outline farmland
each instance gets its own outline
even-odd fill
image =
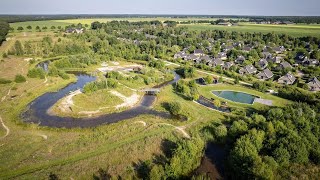
[[[263,25],[255,24],[241,23],[237,26],[229,26],[231,27],[215,25],[207,24],[197,24],[181,25],[179,26],[186,27],[191,30],[195,30],[199,31],[204,30],[219,30],[232,31],[243,32],[243,33],[247,32],[252,33],[254,32],[259,33],[259,32],[264,34],[273,32],[277,34],[285,34],[290,35],[296,37],[312,36],[316,37],[320,37],[320,25],[306,25],[302,24],[292,25]]]

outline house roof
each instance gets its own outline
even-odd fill
[[[252,48],[248,46],[246,46],[242,48],[244,49],[242,50],[247,51],[251,51]]]
[[[201,56],[201,59],[206,61],[210,61],[212,59],[207,55],[203,56]]]
[[[309,81],[308,85],[311,86],[318,86],[316,87],[320,88],[320,81],[315,77],[310,80],[312,81]]]
[[[260,59],[259,62],[258,62],[260,67],[264,67],[264,66],[268,65],[268,63],[266,59]]]
[[[148,38],[154,39],[158,37],[157,36],[148,34],[145,34],[145,37]]]
[[[263,54],[265,58],[272,58],[272,54],[269,52],[262,52],[262,54]]]
[[[227,58],[227,54],[224,52],[220,52],[219,54],[218,52],[218,57],[221,58]]]
[[[258,70],[252,65],[249,65],[245,66],[245,68],[247,71],[247,72],[251,73],[250,74],[255,72]]]
[[[244,67],[239,70],[240,74],[242,72],[247,72],[248,74],[252,74],[256,72],[258,70],[252,65],[248,65]]]
[[[280,47],[274,47],[273,50],[277,52],[281,51],[279,52],[281,52],[285,50],[286,49],[282,46],[278,46]]]
[[[224,63],[223,67],[228,68],[232,67],[234,65],[233,62],[224,62]]]
[[[198,56],[194,55],[195,54],[191,54],[187,57],[192,60],[198,59]]]
[[[234,61],[237,62],[241,62],[241,63],[246,60],[245,59],[243,56],[238,56],[238,58]]]
[[[196,49],[195,51],[194,49],[194,54],[203,54],[204,53],[202,49]]]
[[[286,61],[282,61],[284,62],[281,62],[281,66],[285,69],[288,68],[292,68],[291,64]]]
[[[273,71],[271,71],[267,68],[265,69],[258,74],[257,76],[259,77],[263,76],[268,78],[268,79],[272,78],[274,74],[271,72]]]
[[[288,80],[292,83],[295,83],[293,82],[297,79],[290,73],[287,73],[287,74],[279,78],[279,80],[287,79]]]
[[[217,58],[212,61],[217,65],[223,65],[224,64],[222,60],[219,58]]]

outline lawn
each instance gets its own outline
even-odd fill
[[[224,30],[228,31],[249,32],[251,33],[256,32],[260,32],[265,34],[268,33],[274,32],[278,34],[287,34],[295,37],[312,36],[316,37],[320,37],[320,26],[316,25],[307,25],[303,24],[291,25],[265,25],[255,24],[243,23],[236,26],[229,26],[231,27],[215,25],[207,24],[199,24],[179,25],[185,27],[186,27],[191,30]]]
[[[254,103],[253,105],[249,105],[240,103],[238,103],[224,99],[214,95],[211,91],[218,90],[230,90],[248,93],[249,94],[257,96],[263,99],[272,100],[273,102],[273,106],[283,107],[287,105],[290,101],[284,99],[273,95],[260,92],[240,85],[218,84],[217,84],[215,85],[200,86],[199,89],[200,94],[210,99],[210,98],[219,99],[222,101],[228,102],[228,105],[232,107],[237,107],[248,108],[252,107],[259,110],[260,109],[266,108],[266,106],[258,103]]]

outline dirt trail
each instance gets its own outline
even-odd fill
[[[1,138],[1,139],[6,137],[10,134],[10,130],[4,123],[0,115],[0,121],[5,130],[6,130],[6,134],[2,137]]]
[[[143,121],[137,121],[134,123],[140,123],[144,126],[147,126],[147,123]]]
[[[165,123],[157,123],[161,125],[165,125],[173,127],[178,131],[182,133],[184,137],[190,139],[191,138],[189,134],[185,131],[185,126],[175,126],[171,124]]]
[[[120,93],[116,91],[110,91],[110,93],[118,97],[124,101],[125,102],[119,105],[115,106],[118,109],[124,107],[132,107],[137,103],[139,102],[139,97],[140,97],[139,95],[135,93],[129,97],[127,97]]]
[[[6,97],[10,95],[11,91],[11,89],[12,89],[14,85],[13,86],[12,85],[8,91],[8,93],[4,96],[2,97],[1,102],[3,102],[6,98]]]
[[[73,105],[74,105],[72,98],[77,95],[83,93],[79,90],[76,91],[72,92],[67,96],[64,98],[63,99],[60,106],[58,107],[62,110],[61,111],[65,112],[71,109],[68,109]]]
[[[43,138],[45,140],[47,140],[48,139],[47,135],[41,134],[38,135]]]

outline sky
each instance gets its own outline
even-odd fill
[[[0,14],[168,14],[213,15],[256,15],[279,16],[320,16],[320,0],[1,0],[0,5]]]

